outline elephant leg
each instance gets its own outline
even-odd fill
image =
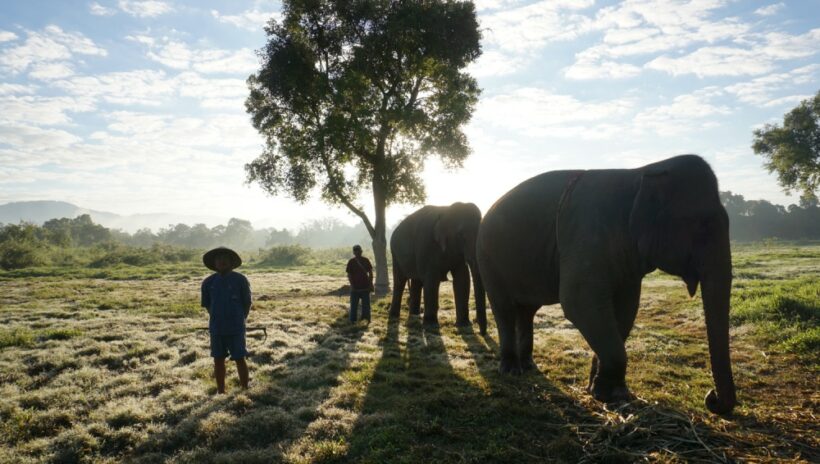
[[[612,302],[606,291],[597,291],[584,285],[577,285],[572,293],[563,289],[561,303],[566,316],[579,330],[595,354],[598,362],[593,361],[593,367],[597,367],[591,387],[591,393],[597,400],[605,402],[615,402],[629,400],[633,398],[625,383],[627,357]]]
[[[401,302],[405,286],[408,279],[394,263],[393,270],[393,278],[394,282],[393,289],[393,295],[389,313],[389,317],[398,317],[400,313]]]
[[[412,315],[419,315],[421,311],[420,312],[421,302],[421,294],[423,286],[421,279],[410,279],[409,295],[408,299],[409,309],[409,313]]]
[[[585,390],[589,393],[592,393],[593,385],[596,376],[598,372],[598,360],[597,355],[593,354],[590,371],[588,384]]]
[[[625,342],[629,335],[634,324],[635,318],[638,310],[641,290],[641,284],[640,281],[623,287],[616,295],[614,299],[614,304],[615,316],[621,338]],[[592,393],[593,382],[598,372],[598,359],[596,355],[592,357],[589,381],[587,388],[588,392]]]
[[[470,275],[466,264],[461,264],[452,271],[453,279],[453,286],[456,314],[456,326],[470,326],[469,312]]]
[[[503,374],[511,374],[516,375],[522,372],[518,359],[516,328],[516,319],[515,314],[516,306],[511,302],[500,300],[490,296],[491,310],[495,319],[499,337],[500,357],[499,372]]]
[[[431,326],[438,326],[438,317],[437,319],[439,303],[439,289],[440,283],[437,276],[432,278],[427,278],[423,283],[424,309],[423,324]]]
[[[522,306],[517,309],[516,316],[517,354],[520,367],[524,371],[532,370],[536,367],[532,357],[533,349],[533,338],[534,332],[533,325],[534,317],[538,308]]]
[[[618,325],[618,329],[622,339],[626,341],[634,325],[639,306],[641,290],[641,283],[639,279],[637,282],[622,287],[617,293],[614,300],[615,317]]]

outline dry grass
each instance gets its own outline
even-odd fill
[[[257,300],[250,324],[268,326],[267,340],[255,332],[249,336],[251,389],[239,390],[234,368],[229,367],[229,395],[215,396],[206,333],[195,329],[205,325],[206,315],[197,307],[200,276],[166,269],[162,274],[118,271],[117,280],[59,275],[0,275],[0,462],[541,462],[709,462],[733,460],[819,462],[817,354],[790,350],[752,322],[733,328],[733,354],[740,404],[731,418],[708,414],[701,400],[712,384],[700,300],[688,298],[682,284],[660,274],[646,281],[636,328],[628,343],[630,387],[641,399],[615,409],[596,403],[584,391],[590,356],[586,344],[557,307],[543,307],[536,319],[535,373],[514,378],[497,375],[497,336],[491,319],[489,337],[455,329],[451,289],[444,287],[440,330],[429,330],[403,312],[400,322],[387,322],[384,300],[375,304],[372,324],[350,326],[346,320],[346,297],[327,296],[342,284],[338,275],[328,276],[314,267],[298,271],[247,271]],[[749,291],[820,275],[820,250],[816,247],[745,248],[736,253],[737,301]],[[801,287],[809,311],[817,311],[820,297]]]

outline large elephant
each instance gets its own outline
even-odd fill
[[[405,285],[410,281],[409,304],[411,314],[419,314],[422,288],[424,293],[424,324],[437,325],[438,302],[440,282],[446,281],[448,271],[452,274],[456,311],[456,324],[460,326],[470,325],[468,306],[471,272],[473,279],[477,321],[482,334],[486,334],[486,307],[484,287],[479,273],[475,255],[477,234],[481,219],[481,212],[475,204],[458,202],[448,206],[425,206],[406,217],[393,231],[390,243],[391,247],[394,285],[390,316],[395,317],[399,315]]]
[[[522,182],[499,199],[487,213],[481,225],[477,245],[477,257],[499,333],[501,355],[500,372],[518,373],[532,367],[533,317],[541,305],[560,303],[566,317],[578,328],[594,352],[588,390],[598,400],[609,402],[632,398],[625,382],[627,359],[624,344],[633,326],[639,303],[642,278],[656,268],[683,278],[692,297],[701,284],[712,372],[716,387],[705,398],[706,407],[714,413],[729,413],[736,403],[729,348],[729,312],[732,275],[728,217],[719,199],[717,180],[709,165],[697,155],[682,155],[635,169],[547,172]]]

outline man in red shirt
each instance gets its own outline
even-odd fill
[[[350,307],[349,318],[352,324],[357,321],[358,302],[361,298],[362,304],[362,310],[361,319],[370,322],[370,294],[373,288],[373,277],[372,266],[369,260],[362,256],[362,249],[360,245],[355,245],[353,248],[354,257],[347,262],[346,270],[351,289],[350,298]]]

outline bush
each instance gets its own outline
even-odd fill
[[[151,247],[147,249],[117,245],[112,246],[109,244],[98,247],[105,252],[101,257],[91,262],[89,266],[95,268],[108,267],[122,264],[133,266],[142,266],[154,264],[186,262],[193,261],[200,254],[198,250],[175,247],[168,245],[155,244]]]
[[[35,242],[25,241],[15,241],[13,240],[0,243],[0,268],[7,270],[26,268],[44,264],[45,262],[42,251]]]
[[[305,264],[308,260],[311,253],[310,249],[300,245],[287,245],[283,246],[276,246],[260,253],[259,266],[293,266]]]

